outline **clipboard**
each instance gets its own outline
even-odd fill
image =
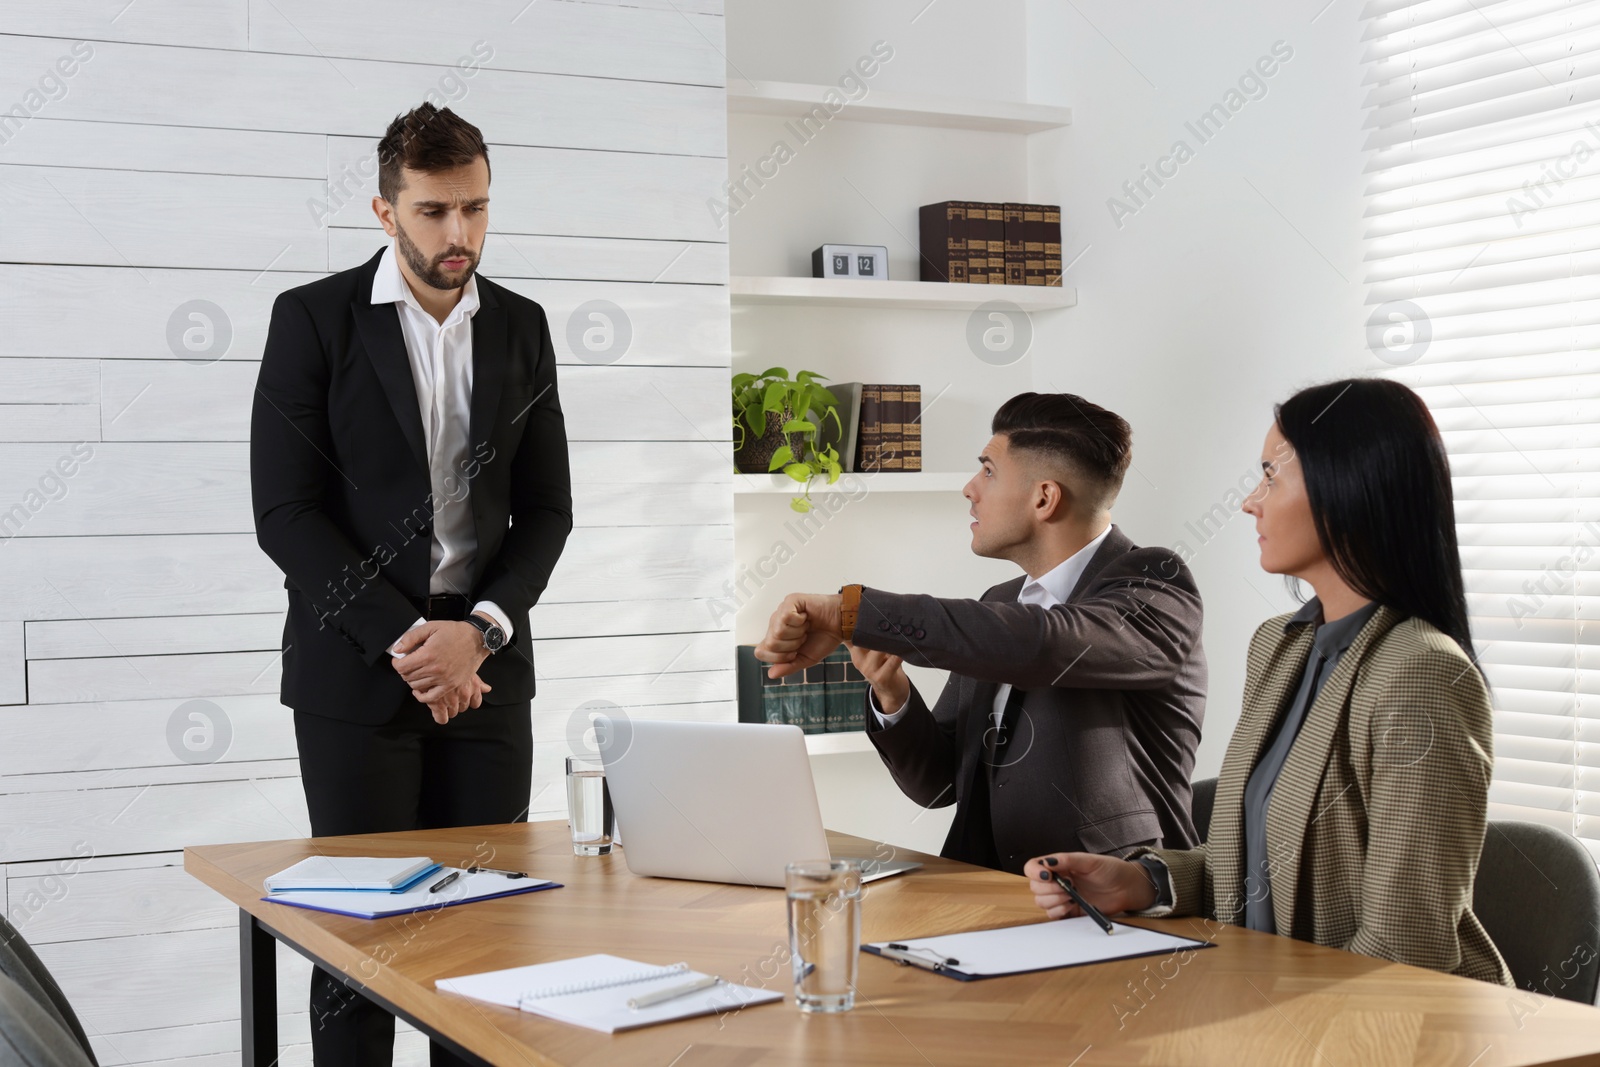
[[[1113,932],[1108,935],[1086,915],[996,929],[865,944],[862,951],[963,982],[1212,947],[1214,943],[1113,922]]]

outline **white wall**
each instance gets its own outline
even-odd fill
[[[482,272],[545,305],[552,321],[574,473],[576,530],[531,623],[537,644],[534,817],[563,814],[560,766],[579,704],[603,698],[642,716],[733,719],[732,636],[709,609],[730,571],[727,240],[702,208],[726,172],[721,0],[468,5],[316,3],[312,0],[81,0],[0,9],[0,119],[0,322],[0,720],[0,903],[59,977],[107,1063],[238,1063],[236,919],[178,866],[185,845],[306,835],[290,712],[278,704],[282,577],[254,544],[247,467],[250,400],[272,300],[281,290],[363,262],[386,241],[367,205],[377,188],[369,156],[392,117],[431,97],[479,125],[491,147],[495,201]],[[632,346],[614,363],[569,346],[567,326],[582,303],[609,299],[631,323]],[[232,339],[200,357],[169,344],[169,327],[190,300],[209,300]],[[289,963],[280,989],[287,1062],[307,1062],[304,965]],[[195,699],[215,732],[182,741]]]
[[[1238,713],[1247,638],[1264,618],[1294,606],[1281,581],[1260,572],[1248,516],[1217,525],[1236,504],[1228,490],[1252,484],[1273,403],[1303,384],[1378,367],[1364,346],[1359,266],[1362,113],[1356,7],[1348,1],[1302,12],[1260,0],[1228,5],[974,0],[793,4],[735,0],[728,8],[729,78],[830,82],[880,38],[896,49],[870,88],[1071,106],[1071,127],[1030,137],[833,122],[730,220],[732,273],[809,275],[809,251],[823,241],[887,244],[892,277],[915,278],[916,206],[946,198],[1023,199],[1063,204],[1065,285],[1078,289],[1078,307],[1034,315],[1031,354],[1008,368],[981,364],[965,345],[965,313],[760,307],[734,309],[735,370],[806,366],[842,380],[921,381],[926,400],[951,387],[925,414],[924,469],[972,471],[995,406],[1024,389],[1078,392],[1123,414],[1135,428],[1135,460],[1113,517],[1137,543],[1185,547],[1205,599],[1211,693],[1196,777],[1215,775]],[[752,566],[781,537],[797,554],[739,613],[738,639],[752,642],[784,592],[833,589],[846,580],[946,596],[971,596],[1018,573],[1009,564],[972,557],[961,497],[894,493],[853,501],[810,543],[785,533],[786,497],[742,498],[735,511],[737,563]],[[938,848],[950,811],[923,813],[900,796],[873,754],[813,758],[828,825],[916,848]],[[1294,52],[1210,142],[1202,145],[1182,127],[1223,96],[1280,39]],[[1118,228],[1105,202],[1185,136],[1197,150],[1176,176]],[[729,127],[730,171],[769,152],[783,120],[733,114]],[[932,699],[944,673],[911,668],[914,682]],[[1204,544],[1185,527],[1222,503]]]

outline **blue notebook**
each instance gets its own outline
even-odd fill
[[[442,866],[428,857],[359,857],[317,855],[306,858],[264,880],[264,889],[273,894],[289,891],[365,891],[402,892],[433,872],[440,870]]]
[[[327,890],[288,891],[268,894],[260,899],[273,903],[362,918],[386,917],[562,887],[553,881],[524,878],[509,878],[503,874],[487,871],[468,873],[462,869],[443,867],[432,872],[436,876],[418,881],[403,891]],[[437,892],[430,892],[429,887],[457,869],[461,872],[455,880]]]

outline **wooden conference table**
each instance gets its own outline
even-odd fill
[[[565,823],[546,823],[193,847],[185,850],[185,870],[240,906],[244,1067],[264,1067],[277,1059],[274,938],[354,979],[367,995],[472,1061],[486,1064],[708,1067],[791,1064],[908,1065],[1017,1064],[1091,1067],[1098,1064],[1451,1065],[1600,1064],[1600,1009],[1198,920],[1132,920],[1139,925],[1217,942],[1185,959],[1160,956],[963,983],[865,954],[860,961],[857,1008],[840,1016],[802,1016],[791,996],[782,890],[635,877],[620,856],[573,857]],[[609,1035],[434,991],[434,979],[588,954],[596,951],[662,964],[684,959],[695,969],[785,992],[783,1002]],[[445,865],[513,868],[562,883],[564,888],[380,920],[362,920],[262,902],[263,878],[318,853],[341,855],[429,855]],[[862,939],[872,941],[1043,921],[1020,877],[897,849],[926,868],[865,886]],[[834,854],[888,857],[890,847],[830,832]]]

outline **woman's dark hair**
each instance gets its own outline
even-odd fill
[[[1336,572],[1356,593],[1408,616],[1423,619],[1454,640],[1474,660],[1457,538],[1449,462],[1438,428],[1421,398],[1405,385],[1385,379],[1359,378],[1329,382],[1302,390],[1274,408],[1278,429],[1291,446],[1300,465],[1319,543]]]
[[[466,165],[481,155],[488,167],[488,149],[478,128],[455,114],[449,108],[439,109],[430,102],[425,102],[409,112],[395,117],[377,147],[379,196],[395,205],[399,194],[405,187],[401,165],[413,170],[430,173]]]

